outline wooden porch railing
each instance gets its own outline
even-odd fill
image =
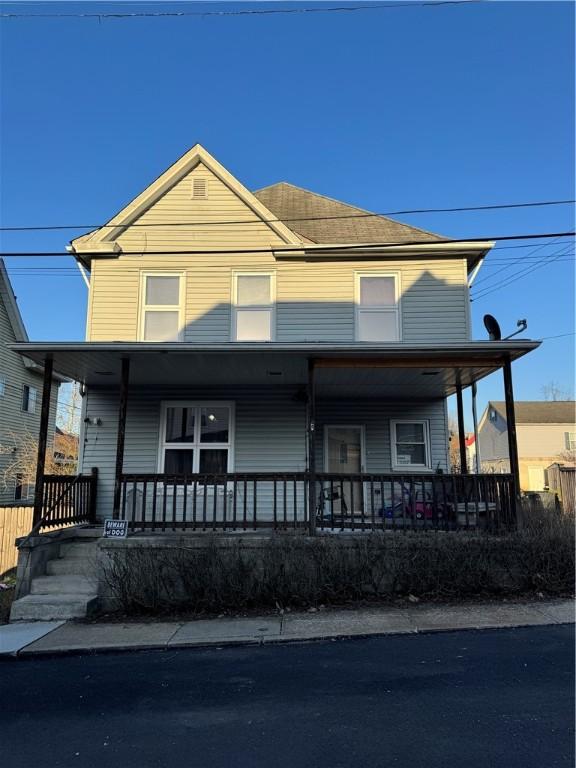
[[[313,527],[320,531],[404,530],[480,530],[495,531],[509,529],[515,525],[514,489],[512,475],[459,475],[437,474],[402,475],[360,474],[348,475],[319,473],[315,476],[313,493],[310,493],[310,473],[228,473],[218,475],[198,474],[183,476],[163,474],[123,474],[121,480],[121,518],[128,520],[131,531],[157,530],[246,531],[267,528],[278,530],[310,529],[309,499],[314,498]]]
[[[96,519],[96,502],[97,470],[95,467],[89,475],[44,475],[42,482],[42,497],[41,516],[33,521],[33,531],[83,523],[93,523]]]

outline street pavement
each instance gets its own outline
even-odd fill
[[[573,624],[397,635],[306,643],[153,650],[92,655],[7,657],[0,664],[0,762],[3,768],[180,768],[371,768],[395,766],[410,768],[535,768],[574,765]]]

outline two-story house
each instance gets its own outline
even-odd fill
[[[510,363],[539,344],[529,341],[472,341],[468,287],[493,243],[454,241],[283,182],[251,193],[203,148],[197,144],[104,226],[71,242],[70,251],[90,275],[86,342],[16,344],[16,348],[39,363],[52,365],[81,383],[84,392],[80,466],[84,472],[98,468],[97,518],[128,517],[132,528],[245,528],[332,525],[366,528],[395,523],[398,515],[435,523],[468,510],[471,489],[449,474],[446,398],[467,386],[498,369],[505,369],[508,409],[513,409]],[[508,504],[514,490],[476,485],[474,493],[492,508]]]
[[[576,456],[576,403],[572,401],[518,401],[515,406],[520,482],[522,491],[542,491],[548,484],[546,470],[552,463],[559,462],[574,463]],[[490,400],[481,418],[479,426],[479,446],[482,471],[489,472],[510,472],[508,452],[508,428],[504,402]]]
[[[34,453],[39,430],[42,395],[42,368],[35,362],[13,351],[10,347],[16,342],[27,342],[28,338],[19,308],[4,263],[0,258],[0,506],[30,500],[34,494]],[[48,428],[48,444],[53,443],[56,416],[59,378],[51,389],[51,397]]]

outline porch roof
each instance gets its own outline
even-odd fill
[[[131,360],[130,386],[167,388],[190,387],[226,387],[243,388],[269,386],[304,386],[307,381],[308,360],[315,359],[318,370],[317,391],[319,396],[390,397],[443,397],[454,393],[458,383],[465,387],[499,369],[507,359],[514,360],[540,346],[539,341],[516,340],[512,341],[477,341],[462,343],[379,344],[246,342],[213,344],[124,342],[37,342],[15,343],[11,348],[41,364],[51,356],[57,369],[71,378],[90,386],[115,387],[119,385],[122,357]]]

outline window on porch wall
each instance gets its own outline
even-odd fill
[[[356,297],[356,340],[368,342],[396,341],[400,339],[398,297],[397,277],[393,275],[371,274],[357,274]]]
[[[141,339],[145,341],[179,341],[181,332],[182,298],[182,274],[145,274],[143,278],[142,299]]]
[[[232,339],[235,341],[271,341],[274,336],[274,295],[273,274],[253,273],[255,274],[235,274]]]
[[[392,464],[394,470],[426,470],[431,468],[431,456],[428,421],[391,421],[392,452]]]
[[[206,403],[179,402],[162,404],[160,465],[159,470],[167,474],[185,475],[194,473],[209,474],[221,474],[230,471],[231,459],[232,406],[219,403]]]

